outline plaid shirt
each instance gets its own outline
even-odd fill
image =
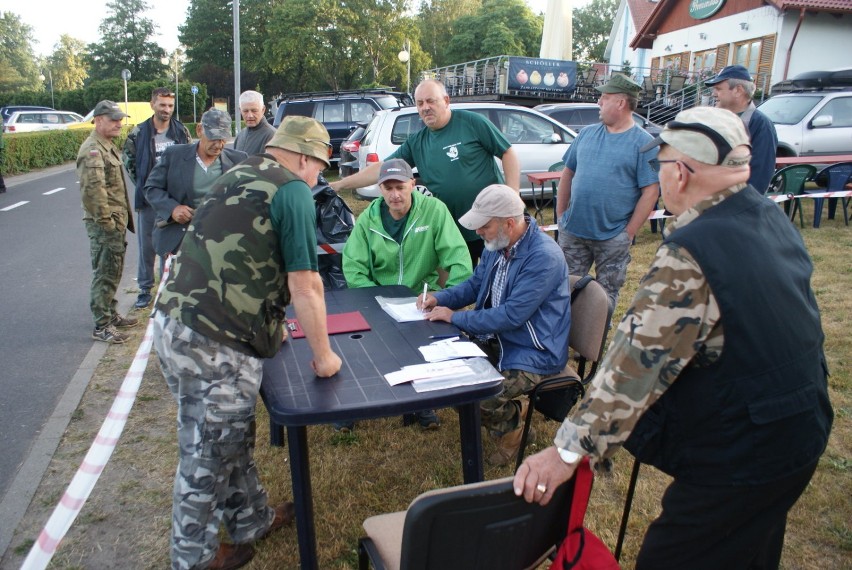
[[[528,225],[527,230],[515,244],[509,248],[502,250],[503,256],[498,259],[495,275],[491,287],[491,306],[497,308],[501,303],[509,266],[515,255],[519,246],[529,234],[530,226]],[[529,222],[528,215],[525,215],[525,222]]]

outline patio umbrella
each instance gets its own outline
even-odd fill
[[[540,58],[572,61],[572,0],[548,0],[545,16],[540,53]]]

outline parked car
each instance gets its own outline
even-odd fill
[[[332,162],[340,161],[340,146],[357,126],[359,122],[368,123],[376,111],[384,109],[394,109],[414,105],[410,94],[384,89],[360,90],[290,94],[277,99],[277,109],[273,126],[277,128],[285,116],[296,115],[312,117],[323,123],[329,132],[333,149]]]
[[[4,123],[10,118],[11,114],[17,111],[31,111],[46,110],[51,111],[55,109],[48,107],[41,106],[21,105],[12,105],[0,107],[0,118],[1,116]]]
[[[123,112],[129,114],[122,122],[126,125],[134,125],[142,123],[153,115],[153,109],[149,101],[139,102],[130,101],[126,103],[120,100],[118,104]],[[74,129],[93,128],[94,124],[94,107],[85,116],[80,124],[69,125],[69,129]]]
[[[368,123],[358,123],[357,127],[350,134],[340,147],[339,177],[343,178],[359,171],[358,156],[360,145]]]
[[[532,199],[533,191],[526,175],[530,173],[546,171],[555,163],[560,161],[577,134],[553,119],[537,111],[524,107],[499,103],[450,103],[451,110],[463,109],[478,113],[486,117],[504,134],[518,154],[521,170],[521,194],[524,199]],[[368,126],[359,150],[359,168],[363,169],[370,163],[382,160],[391,154],[410,136],[424,127],[415,107],[377,112]],[[371,199],[381,195],[377,185],[356,189],[356,194],[363,199]],[[552,192],[549,187],[545,189],[545,197],[550,196]]]
[[[599,105],[594,103],[557,103],[553,104],[541,104],[533,108],[555,119],[572,130],[577,131],[588,125],[599,123],[600,119],[599,113],[600,109]],[[633,112],[633,119],[636,124],[647,131],[653,136],[657,136],[664,128],[660,125],[652,122],[638,113]]]
[[[845,86],[832,87],[831,82],[794,79],[793,84],[799,90],[773,96],[758,107],[775,125],[778,141],[777,156],[807,156],[833,154],[846,154],[852,152],[852,84],[851,76]]]
[[[4,133],[15,133],[65,129],[71,124],[82,122],[83,118],[80,114],[67,111],[43,110],[38,111],[17,111],[11,114],[8,120],[4,121]]]

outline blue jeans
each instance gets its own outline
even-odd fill
[[[152,235],[156,217],[155,212],[151,206],[147,206],[142,209],[137,211],[137,218],[136,233],[138,240],[139,252],[137,264],[137,277],[138,287],[144,290],[148,290],[153,287],[154,279],[154,263],[156,255],[153,245]]]

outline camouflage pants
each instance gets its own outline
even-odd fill
[[[480,405],[481,417],[481,422],[483,426],[495,435],[500,435],[515,430],[520,424],[520,403],[518,399],[540,382],[543,376],[538,374],[521,370],[505,370],[500,373],[504,376],[503,387],[503,392],[497,397],[482,401]]]
[[[612,239],[602,241],[579,238],[566,231],[559,231],[558,242],[562,249],[571,275],[582,276],[588,274],[593,262],[595,266],[595,278],[606,291],[609,299],[610,312],[616,307],[620,290],[626,278],[627,267],[631,259],[630,252],[631,241],[625,230]]]
[[[158,353],[162,370],[171,391],[178,403],[178,428],[179,462],[174,482],[171,549],[172,568],[176,569],[205,568],[218,550],[218,532],[221,521],[235,544],[254,541],[270,527],[275,513],[268,505],[267,493],[261,484],[253,456],[255,441],[255,406],[262,374],[262,360],[224,346],[157,312],[154,318],[154,345]]]
[[[116,302],[115,295],[122,275],[126,245],[124,231],[108,230],[93,220],[86,220],[85,224],[90,243],[90,251],[93,274],[90,292],[90,307],[96,327],[102,327],[108,324],[116,314]]]

